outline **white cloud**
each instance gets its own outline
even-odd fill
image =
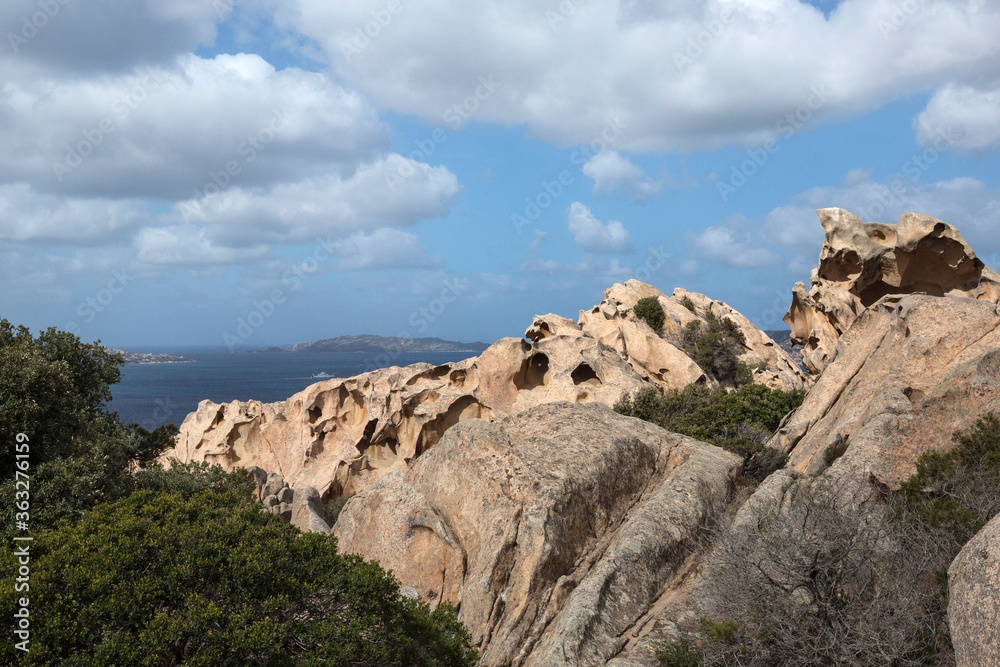
[[[136,230],[149,217],[141,200],[112,200],[104,198],[67,198],[35,192],[26,184],[0,185],[0,240],[19,242],[62,242],[71,241],[77,245],[93,245],[124,237]]]
[[[85,77],[64,81],[51,75],[29,80],[12,80],[0,88],[0,182],[27,182],[40,190],[77,196],[154,197],[170,200],[186,199],[218,180],[248,188],[301,179],[321,171],[349,176],[361,162],[373,160],[389,147],[388,133],[371,106],[324,75],[291,68],[278,71],[257,55],[237,54],[206,59],[187,54],[171,64],[138,69],[120,74]]]
[[[656,151],[710,147],[734,140],[761,142],[779,133],[778,124],[798,111],[810,121],[854,115],[893,99],[955,83],[972,83],[997,72],[1000,61],[1000,4],[959,0],[920,3],[917,10],[899,17],[899,0],[843,0],[829,15],[800,0],[774,0],[764,3],[739,0],[688,0],[664,6],[660,3],[608,0],[569,3],[573,12],[530,0],[442,1],[415,7],[408,4],[371,38],[352,43],[372,19],[372,3],[359,1],[298,0],[297,6],[279,10],[279,18],[321,43],[337,73],[380,105],[440,124],[447,108],[472,94],[479,77],[492,75],[504,85],[474,113],[477,119],[511,124],[526,123],[540,138],[560,144],[587,143],[599,136],[609,119],[618,115],[626,129],[616,146],[627,151]]]
[[[595,218],[588,207],[578,202],[574,202],[570,207],[568,213],[568,228],[572,235],[577,246],[585,251],[597,254],[607,254],[630,253],[634,252],[629,233],[624,227],[622,223],[617,221],[610,221],[605,225]]]
[[[727,265],[740,268],[754,268],[773,265],[779,262],[779,258],[767,248],[753,246],[746,235],[733,228],[725,226],[714,226],[707,229],[695,237],[695,245],[704,252],[708,258]]]
[[[207,266],[245,262],[262,258],[268,252],[268,247],[261,245],[245,248],[231,248],[220,246],[207,237],[204,229],[188,225],[189,226],[175,226],[141,230],[134,239],[134,244],[139,260],[151,264],[193,266]]]
[[[343,258],[338,264],[338,269],[345,271],[353,270],[434,268],[443,266],[440,258],[429,258],[427,249],[415,234],[400,231],[395,229],[385,228],[369,233],[354,234],[335,245],[335,253]]]
[[[1000,149],[1000,84],[984,89],[966,85],[949,85],[938,91],[929,101],[924,111],[917,116],[913,123],[917,138],[921,145],[954,147],[959,150],[973,152],[994,151]],[[948,135],[957,135],[957,140],[947,142]]]
[[[662,188],[662,183],[652,181],[646,178],[641,168],[622,156],[615,150],[604,150],[592,157],[582,168],[582,173],[594,181],[594,193],[619,194],[639,201],[644,200],[658,193]]]

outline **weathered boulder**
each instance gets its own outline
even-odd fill
[[[1000,277],[980,260],[955,227],[932,217],[910,213],[904,214],[897,224],[865,223],[852,213],[838,208],[828,208],[817,211],[825,232],[825,239],[817,268],[812,272],[810,288],[799,282],[793,290],[793,301],[784,319],[790,325],[792,341],[803,345],[803,363],[810,369],[821,370],[829,363],[838,339],[866,309],[886,295],[920,293],[936,296],[965,297],[996,303],[1000,300]]]
[[[747,341],[739,360],[755,368],[754,382],[787,391],[805,388],[809,383],[801,370],[788,354],[743,315],[723,302],[714,300],[704,295],[678,288],[669,297],[653,286],[634,280],[605,289],[603,301],[589,310],[580,311],[578,328],[583,335],[595,338],[622,354],[630,364],[651,381],[666,389],[680,389],[692,383],[709,381],[704,372],[681,349],[684,329],[693,321],[705,322],[709,313],[720,320],[729,318],[737,325]],[[660,332],[653,332],[646,323],[635,316],[633,309],[641,298],[656,298],[664,310],[665,320]],[[527,334],[543,335],[547,329],[562,331],[571,329],[571,321],[537,320]]]
[[[835,462],[834,469],[853,476],[873,476],[885,485],[895,488],[915,472],[915,462],[922,453],[952,448],[952,432],[969,428],[986,412],[1000,410],[1000,308],[991,302],[964,298],[945,299],[923,295],[886,296],[865,311],[840,338],[830,362],[800,407],[787,418],[769,444],[789,454],[788,467],[801,472],[816,473],[826,468],[825,454],[832,446],[846,447],[846,453]]]
[[[1000,557],[1000,517],[996,517],[965,545],[949,568],[949,594],[948,615],[952,641],[956,655],[957,667],[980,667],[1000,664]]]
[[[290,522],[304,532],[312,532],[325,533],[330,532],[331,528],[324,516],[322,501],[320,495],[314,487],[304,487],[296,490],[294,494],[294,499],[291,506]]]
[[[495,419],[553,401],[616,403],[623,395],[640,390],[647,383],[618,353],[590,338],[557,334],[533,343],[513,338],[501,339],[479,357],[435,367],[427,364],[381,369],[346,379],[333,379],[313,385],[285,401],[269,404],[251,401],[219,405],[206,400],[183,421],[173,449],[164,453],[160,460],[207,461],[227,468],[255,466],[270,470],[294,488],[314,486],[325,500],[356,492],[391,470],[402,471],[424,451],[433,446],[448,428],[468,418]],[[267,479],[261,494],[277,495]]]
[[[550,403],[492,424],[479,420],[467,420],[449,430],[441,441],[405,471],[393,471],[347,502],[334,528],[342,551],[375,559],[432,604],[453,602],[483,655],[483,665],[603,665],[620,651],[630,633],[688,557],[702,531],[723,505],[741,460],[725,451],[617,414],[600,404]]]

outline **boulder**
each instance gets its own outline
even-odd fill
[[[968,298],[941,298],[923,295],[885,296],[862,313],[849,330],[840,337],[829,363],[801,406],[786,419],[768,444],[789,454],[788,468],[812,475],[827,468],[826,452],[837,444],[847,451],[835,462],[831,472],[866,478],[870,475],[893,489],[914,474],[916,461],[924,452],[951,449],[953,431],[968,429],[988,411],[1000,411],[1000,307],[988,301]]]
[[[817,212],[826,234],[817,269],[812,272],[810,288],[799,282],[793,290],[793,301],[784,319],[790,325],[792,342],[803,345],[803,362],[810,370],[822,370],[829,363],[838,339],[866,309],[887,295],[921,293],[933,296],[964,297],[996,303],[1000,300],[1000,277],[980,260],[955,227],[929,216],[905,213],[897,224],[865,223],[852,213],[838,208],[828,208]]]
[[[965,545],[949,568],[949,599],[948,608],[949,626],[956,657],[957,667],[978,667],[1000,664],[1000,577],[1000,517],[996,517]]]
[[[619,414],[600,404],[549,403],[493,423],[468,419],[450,429],[435,447],[420,457],[408,470],[389,473],[347,502],[334,528],[341,550],[377,560],[433,606],[445,600],[455,605],[487,665],[603,665],[621,651],[631,633],[685,562],[707,526],[720,512],[741,462],[736,455]]]
[[[290,522],[304,532],[328,533],[331,529],[324,516],[322,501],[318,491],[312,487],[302,487],[295,491],[290,514]]]

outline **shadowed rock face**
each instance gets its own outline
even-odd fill
[[[949,569],[949,601],[948,608],[949,624],[958,667],[977,667],[1000,664],[1000,594],[1000,517],[996,517],[967,543]]]
[[[375,559],[431,604],[447,601],[459,606],[460,616],[483,654],[483,665],[603,665],[620,651],[633,630],[685,562],[702,529],[722,506],[741,460],[719,449],[663,430],[642,421],[618,415],[605,406],[552,403],[492,424],[479,420],[465,421],[447,432],[442,441],[406,471],[387,475],[347,502],[334,528],[342,551]]]
[[[651,384],[672,389],[708,380],[702,370],[675,345],[685,324],[712,313],[733,318],[745,333],[748,347],[742,358],[750,364],[765,362],[769,369],[756,372],[757,382],[788,389],[803,388],[805,379],[788,355],[740,314],[720,302],[680,289],[670,298],[652,286],[633,280],[606,290],[604,302],[580,315],[580,324],[554,315],[537,317],[523,339],[506,338],[493,344],[479,357],[435,367],[425,364],[377,370],[351,378],[322,381],[280,403],[236,402],[221,406],[206,400],[184,420],[174,446],[160,460],[207,461],[227,468],[257,466],[280,473],[292,488],[316,487],[324,501],[356,493],[390,471],[404,472],[416,458],[436,444],[451,426],[474,417],[491,421],[555,401],[610,404]],[[668,314],[661,337],[633,315],[632,307],[643,296],[656,296]],[[681,304],[686,297],[694,306],[694,312]]]
[[[852,213],[836,207],[817,211],[826,234],[817,269],[812,272],[810,288],[798,282],[793,289],[793,301],[784,319],[791,328],[792,341],[803,346],[803,363],[812,370],[822,370],[828,363],[840,337],[866,309],[887,295],[919,293],[940,297],[965,297],[996,303],[1000,300],[1000,277],[980,260],[955,227],[932,217],[910,213],[904,214],[897,224],[865,223]]]

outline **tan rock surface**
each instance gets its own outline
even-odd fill
[[[787,391],[806,388],[808,380],[790,356],[743,315],[723,302],[713,300],[704,295],[678,288],[669,297],[653,286],[634,280],[605,289],[603,301],[591,309],[580,312],[579,327],[584,335],[593,337],[619,352],[638,370],[651,380],[666,389],[680,389],[689,384],[708,381],[703,371],[680,349],[684,329],[691,321],[704,321],[709,312],[720,319],[730,318],[738,325],[746,339],[746,347],[739,359],[750,366],[762,367],[755,374],[754,382]],[[633,308],[641,298],[655,297],[665,312],[665,322],[658,335],[634,315]],[[694,306],[693,311],[686,306],[685,302]]]
[[[996,303],[1000,300],[1000,277],[980,260],[955,227],[933,217],[909,213],[904,214],[897,224],[865,223],[852,213],[838,208],[828,208],[817,211],[825,232],[825,239],[817,268],[812,272],[810,288],[799,282],[793,290],[793,301],[784,319],[791,328],[792,341],[803,345],[803,363],[810,369],[822,370],[829,362],[838,339],[864,310],[886,295],[920,293],[936,296],[965,297]]]
[[[815,473],[823,470],[825,451],[839,441],[847,444],[846,452],[833,467],[851,475],[872,476],[893,488],[915,472],[915,462],[923,452],[951,448],[953,431],[967,429],[986,412],[1000,409],[1000,307],[987,301],[959,298],[945,299],[921,295],[887,296],[865,311],[840,339],[831,361],[807,396],[802,406],[786,419],[769,444],[790,454],[789,467],[800,472]]]
[[[356,492],[391,470],[404,470],[416,457],[435,444],[449,427],[470,417],[491,420],[552,401],[599,402],[609,405],[646,385],[639,375],[615,352],[593,339],[559,335],[533,343],[511,338],[500,340],[479,357],[435,367],[425,364],[377,370],[347,379],[333,379],[313,385],[285,401],[269,404],[250,401],[218,405],[205,400],[183,421],[174,447],[161,458],[217,463],[226,468],[255,466],[278,472],[292,488],[315,487],[325,500]]]
[[[956,656],[957,667],[983,667],[989,665],[1000,665],[1000,571],[1000,517],[995,518],[967,543],[949,568],[949,602],[948,607],[949,625]]]
[[[483,654],[483,665],[603,665],[620,651],[631,631],[684,563],[703,523],[710,520],[728,493],[740,460],[724,451],[617,414],[605,406],[555,403],[491,424],[476,419],[455,426],[408,470],[387,475],[348,502],[334,528],[342,551],[374,558],[431,603],[447,600],[459,606],[460,615]]]

